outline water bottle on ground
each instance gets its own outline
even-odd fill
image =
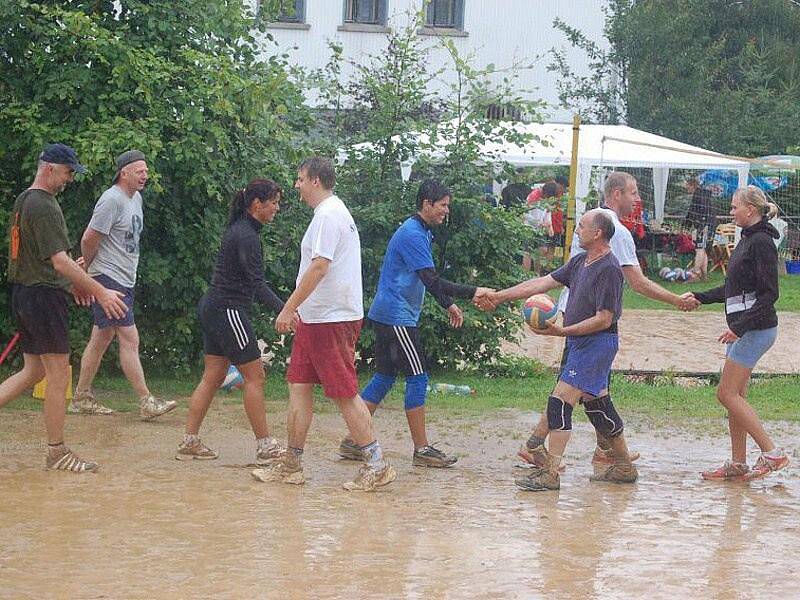
[[[467,385],[459,385],[447,383],[436,383],[427,386],[427,391],[430,393],[445,393],[461,395],[474,395],[475,391]]]

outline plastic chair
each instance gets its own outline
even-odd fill
[[[735,245],[736,226],[732,223],[721,223],[716,229],[714,242],[712,245],[709,257],[713,264],[709,271],[712,272],[718,268],[722,271],[723,275],[727,275],[727,266]]]

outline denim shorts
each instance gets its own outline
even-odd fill
[[[737,340],[727,345],[726,354],[727,358],[748,368],[753,369],[760,358],[769,350],[776,340],[778,330],[777,327],[760,330],[752,330],[747,332]]]
[[[120,319],[116,319],[107,317],[101,305],[96,301],[92,303],[91,308],[94,319],[94,324],[100,329],[104,329],[110,327],[126,327],[135,325],[133,308],[134,300],[134,289],[123,286],[115,280],[103,274],[99,274],[92,277],[106,288],[122,292],[124,295],[122,299],[128,309],[125,315]]]

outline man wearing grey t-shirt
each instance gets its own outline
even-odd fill
[[[94,323],[90,339],[82,357],[80,374],[70,412],[82,414],[113,414],[113,410],[97,402],[91,387],[103,356],[114,337],[118,338],[120,364],[139,399],[141,417],[150,420],[175,408],[176,402],[155,398],[147,387],[139,355],[139,337],[134,318],[134,293],[139,257],[139,242],[143,228],[142,191],[148,179],[148,170],[144,154],[137,150],[130,150],[118,156],[116,164],[117,170],[112,186],[102,194],[96,205],[90,222],[81,240],[84,265],[89,275],[106,287],[122,292],[129,310],[123,319],[109,319],[96,303],[92,304]]]

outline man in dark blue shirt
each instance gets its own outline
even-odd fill
[[[377,372],[360,394],[370,411],[374,413],[395,382],[398,372],[402,372],[406,377],[405,398],[405,409],[414,445],[413,464],[417,466],[450,467],[457,459],[428,444],[425,426],[425,403],[428,380],[426,361],[419,335],[418,326],[426,289],[433,295],[439,305],[448,312],[451,326],[458,329],[463,323],[463,311],[454,303],[454,297],[472,299],[491,290],[469,285],[461,285],[442,279],[435,270],[431,248],[433,236],[430,228],[439,225],[448,217],[451,192],[438,181],[426,180],[421,184],[417,197],[417,213],[405,221],[396,231],[389,242],[382,266],[376,296],[367,315],[376,333],[375,353]],[[339,454],[346,459],[363,460],[361,451],[351,439],[345,438],[340,445]]]
[[[623,273],[610,247],[615,228],[614,223],[600,208],[584,213],[576,230],[583,253],[577,254],[566,264],[547,276],[533,279],[487,296],[480,306],[489,310],[502,302],[524,298],[563,286],[571,288],[562,324],[548,323],[546,329],[533,331],[543,335],[565,336],[568,353],[557,383],[548,400],[547,415],[549,441],[547,450],[542,444],[534,450],[541,455],[540,467],[535,467],[528,476],[517,480],[516,484],[523,489],[532,491],[555,490],[560,488],[559,466],[572,430],[571,416],[574,406],[582,402],[592,426],[611,443],[614,463],[603,472],[595,476],[592,480],[631,483],[639,476],[632,464],[623,435],[623,423],[608,394],[608,383],[611,366],[618,349],[617,323],[622,311]]]

